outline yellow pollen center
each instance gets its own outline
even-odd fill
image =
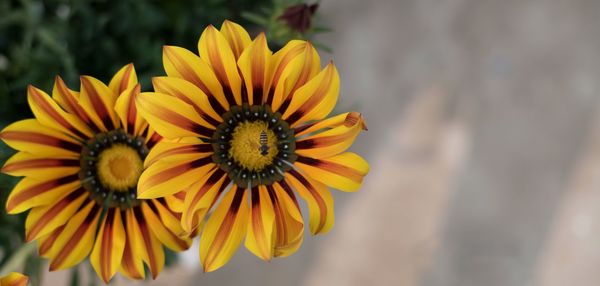
[[[98,176],[103,185],[115,191],[128,191],[129,188],[135,187],[143,168],[143,162],[136,150],[123,144],[116,144],[109,148],[104,150],[99,156],[97,167]]]
[[[267,122],[259,121],[252,121],[254,122],[245,121],[236,126],[232,134],[228,156],[235,161],[242,167],[252,171],[260,171],[265,167],[272,164],[274,159],[278,152],[276,135],[268,127]]]

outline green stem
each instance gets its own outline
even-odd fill
[[[29,243],[27,244],[23,244],[9,259],[0,269],[0,276],[4,276],[16,269],[20,269],[30,255],[33,254],[36,248],[36,243]]]

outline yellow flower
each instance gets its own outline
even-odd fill
[[[166,196],[185,189],[186,193],[181,227],[188,233],[201,229],[200,256],[205,271],[212,271],[227,263],[245,237],[246,248],[264,260],[293,254],[302,242],[304,225],[296,195],[300,195],[308,204],[310,229],[313,234],[326,233],[334,223],[332,196],[328,187],[344,191],[357,191],[369,169],[367,162],[355,153],[345,152],[365,125],[359,112],[350,112],[326,118],[335,106],[339,91],[339,75],[331,61],[322,71],[319,55],[310,42],[292,41],[274,54],[270,51],[264,33],[252,40],[241,26],[225,20],[220,31],[210,25],[203,31],[198,44],[199,56],[183,48],[166,45],[163,50],[163,62],[167,76],[153,78],[155,93],[141,93],[136,102],[141,114],[159,134],[175,141],[158,143],[146,160],[147,168],[141,176],[139,197],[150,198]],[[211,209],[213,214],[202,224]]]
[[[19,121],[8,126],[0,134],[0,139],[19,152],[7,161],[1,171],[14,176],[25,176],[11,191],[6,206],[8,213],[15,214],[30,210],[26,222],[26,241],[38,240],[39,253],[50,260],[50,270],[60,270],[76,265],[90,254],[91,265],[106,283],[118,271],[129,278],[144,279],[144,262],[154,277],[161,271],[165,260],[163,245],[176,251],[187,249],[192,241],[188,238],[178,238],[179,233],[183,232],[179,223],[183,197],[177,194],[158,199],[145,200],[137,199],[137,181],[143,169],[143,161],[149,151],[163,138],[152,130],[140,115],[134,103],[140,91],[134,67],[130,64],[118,71],[107,86],[95,78],[82,75],[80,92],[70,90],[60,77],[56,78],[52,96],[32,86],[28,87],[28,101],[35,118]]]
[[[7,275],[2,277],[0,277],[0,286],[25,286],[29,283],[29,278],[21,273],[12,272]]]

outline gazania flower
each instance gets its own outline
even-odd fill
[[[142,200],[136,198],[138,179],[144,167],[143,162],[149,151],[161,139],[139,114],[134,103],[140,91],[134,67],[130,64],[118,71],[108,86],[93,77],[81,76],[81,91],[77,92],[69,89],[58,76],[51,96],[32,86],[28,87],[28,102],[36,118],[19,121],[8,126],[0,134],[1,139],[19,152],[7,161],[2,169],[4,173],[16,176],[25,176],[14,188],[8,198],[6,206],[8,213],[14,214],[30,210],[26,222],[26,241],[38,240],[40,254],[50,260],[50,270],[60,270],[76,265],[90,254],[91,265],[106,283],[118,271],[129,278],[144,279],[144,262],[154,277],[161,271],[165,260],[163,246],[179,251],[189,247],[190,239],[176,236],[181,232],[179,209],[183,206],[183,197],[179,198],[177,194],[158,199]]]
[[[146,159],[149,165],[140,178],[140,198],[166,197],[187,187],[182,216],[182,228],[188,233],[201,226],[200,257],[205,271],[212,271],[224,265],[232,256],[244,238],[246,248],[262,259],[269,260],[273,257],[290,255],[297,250],[303,240],[303,222],[296,194],[300,195],[308,203],[310,231],[314,234],[327,232],[333,225],[333,200],[328,187],[344,191],[357,191],[369,168],[366,161],[354,153],[345,152],[365,125],[359,112],[349,112],[326,118],[335,106],[339,90],[339,75],[332,62],[321,70],[320,57],[309,42],[293,41],[274,54],[270,51],[264,33],[252,40],[240,25],[225,21],[220,31],[209,25],[202,34],[198,45],[200,57],[183,48],[167,46],[163,50],[163,61],[167,76],[152,79],[156,93],[142,93],[136,101],[142,115],[159,134],[178,142],[159,142]],[[201,224],[211,211],[206,223]]]
[[[0,286],[25,286],[28,284],[29,278],[21,273],[12,272],[7,275],[2,277],[0,277]]]

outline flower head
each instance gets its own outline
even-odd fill
[[[211,25],[204,30],[198,44],[199,56],[183,48],[166,45],[163,50],[163,61],[167,76],[153,78],[155,93],[141,93],[137,100],[140,113],[159,134],[172,140],[158,143],[146,160],[148,167],[140,177],[140,197],[149,198],[166,196],[186,189],[181,227],[188,233],[201,228],[200,257],[205,271],[212,271],[227,263],[245,237],[245,247],[264,260],[292,254],[302,244],[304,223],[296,195],[300,195],[308,204],[310,229],[313,234],[326,233],[333,225],[333,201],[329,187],[345,191],[357,191],[369,169],[367,162],[355,153],[345,152],[366,125],[358,112],[349,112],[327,118],[338,100],[339,78],[336,67],[330,62],[322,70],[319,55],[310,43],[303,41],[292,41],[275,53],[270,52],[264,33],[252,40],[241,26],[226,20],[219,31]]]
[[[28,101],[35,118],[19,121],[10,125],[0,132],[0,139],[19,152],[7,161],[1,172],[16,176],[24,176],[9,195],[6,206],[8,213],[14,214],[30,210],[26,220],[26,241],[38,240],[40,254],[50,260],[50,270],[64,269],[76,265],[89,255],[92,266],[106,283],[118,271],[129,278],[144,279],[144,262],[155,278],[164,266],[163,245],[176,251],[188,248],[191,242],[189,238],[177,237],[182,231],[179,223],[180,215],[179,210],[184,203],[180,193],[158,199],[145,200],[137,198],[139,176],[144,168],[143,162],[148,153],[162,138],[152,130],[138,112],[134,103],[141,90],[132,64],[124,67],[115,74],[108,86],[93,77],[82,76],[80,92],[70,90],[58,76],[51,97],[43,91],[32,86],[28,87]]]

